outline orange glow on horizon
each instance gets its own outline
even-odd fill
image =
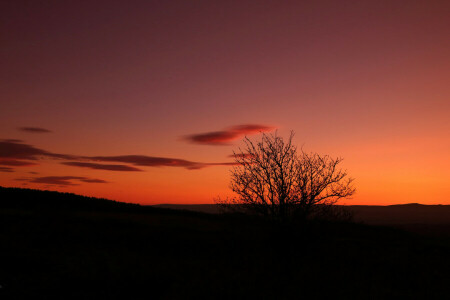
[[[214,1],[204,3],[144,2],[132,6],[108,2],[87,4],[58,2],[44,6],[19,0],[11,3],[0,13],[3,21],[0,31],[2,37],[0,105],[0,141],[8,141],[0,146],[0,186],[49,189],[142,204],[177,203],[213,203],[214,198],[232,196],[228,188],[230,155],[240,146],[243,137],[258,138],[255,132],[278,129],[280,135],[287,136],[290,130],[296,131],[294,142],[307,150],[344,158],[342,165],[355,180],[356,194],[344,204],[382,205],[406,203],[450,204],[450,100],[450,17],[450,1],[410,1],[406,4],[392,1],[364,1],[351,4],[332,1],[311,2],[291,1],[276,4],[263,1],[247,1],[237,4]]]

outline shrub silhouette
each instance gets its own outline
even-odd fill
[[[292,132],[286,141],[276,134],[267,134],[263,133],[260,141],[254,142],[248,138],[244,138],[245,148],[234,153],[236,165],[231,172],[231,181],[230,188],[238,196],[234,198],[217,199],[216,203],[227,209],[241,210],[283,222],[294,218],[303,220],[313,215],[318,216],[330,215],[331,207],[340,199],[352,196],[355,192],[353,185],[353,179],[348,177],[347,172],[339,168],[342,158],[333,158],[328,155],[321,155],[317,153],[308,153],[302,150],[298,151],[296,146],[292,143],[294,133]]]

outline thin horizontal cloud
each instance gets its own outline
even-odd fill
[[[4,161],[4,165],[12,166],[29,166],[36,165],[37,160],[44,158],[67,160],[61,164],[71,166],[101,170],[118,171],[143,171],[140,169],[134,166],[147,167],[179,167],[191,170],[200,169],[211,166],[226,166],[231,164],[227,162],[211,163],[196,162],[183,159],[140,155],[99,156],[81,156],[55,153],[35,147],[18,140],[0,140],[0,166]],[[103,163],[120,163],[122,164],[103,164]]]
[[[18,130],[30,133],[50,133],[53,131],[44,128],[38,127],[19,127]]]
[[[45,177],[23,178],[18,178],[15,180],[20,181],[24,181],[30,183],[34,183],[54,185],[63,186],[70,186],[79,185],[79,183],[74,183],[73,181],[77,182],[94,183],[107,183],[107,181],[92,178],[75,176],[45,176]]]
[[[0,167],[0,172],[14,172],[14,169],[9,167]]]
[[[249,153],[234,153],[236,154],[232,154],[227,157],[229,157],[237,159],[249,159],[253,157],[253,155]]]
[[[139,155],[124,155],[122,156],[102,156],[88,157],[86,158],[94,161],[109,162],[116,162],[127,163],[138,166],[157,167],[183,167],[189,169],[197,169],[203,167],[203,163],[194,162],[186,160],[173,158],[155,157],[151,156]]]
[[[0,165],[7,166],[33,166],[37,165],[36,163],[28,161],[17,160],[13,159],[1,159],[0,157]]]
[[[56,158],[61,159],[74,160],[78,158],[77,156],[63,154],[59,154],[46,151],[24,143],[22,141],[12,140],[0,140],[0,159],[5,159],[28,160],[36,160],[40,157],[45,157]]]
[[[158,167],[182,167],[191,170],[196,170],[212,166],[228,166],[236,164],[232,162],[208,163],[196,162],[181,159],[169,158],[157,157],[138,155],[129,155],[125,156],[114,156],[92,157],[88,158],[96,161],[111,162],[116,162],[127,163],[132,164],[137,166]]]
[[[192,143],[198,144],[211,145],[230,145],[230,142],[238,139],[246,135],[255,134],[257,133],[271,131],[275,129],[275,127],[271,126],[255,124],[245,124],[243,125],[237,125],[221,131],[208,132],[204,133],[190,135],[184,138]]]
[[[99,179],[93,179],[86,178],[82,179],[79,179],[80,181],[88,183],[107,183],[109,182]]]
[[[62,164],[70,166],[71,166],[94,169],[99,170],[120,171],[142,171],[142,170],[135,167],[130,166],[126,165],[120,165],[102,164],[83,162],[63,162]]]

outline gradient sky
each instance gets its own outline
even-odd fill
[[[356,181],[357,194],[345,204],[450,203],[450,1],[112,1],[29,1],[11,0],[0,3],[0,185],[56,190],[145,204],[168,203],[212,203],[215,196],[229,196],[230,155],[241,143],[243,136],[258,138],[257,132],[277,128],[281,136],[295,130],[295,142],[306,150],[344,157],[343,166]]]

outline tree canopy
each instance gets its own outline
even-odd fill
[[[237,197],[217,201],[219,204],[244,210],[277,220],[286,220],[293,217],[305,218],[318,208],[334,205],[338,200],[352,196],[355,192],[353,185],[353,178],[348,177],[347,171],[339,167],[343,159],[339,157],[333,158],[328,155],[322,155],[313,152],[307,153],[302,148],[300,152],[292,142],[295,133],[291,132],[290,137],[286,140],[276,134],[267,134],[263,133],[260,141],[254,142],[248,138],[244,139],[245,147],[234,153],[236,164],[231,171],[231,180],[230,187]]]

